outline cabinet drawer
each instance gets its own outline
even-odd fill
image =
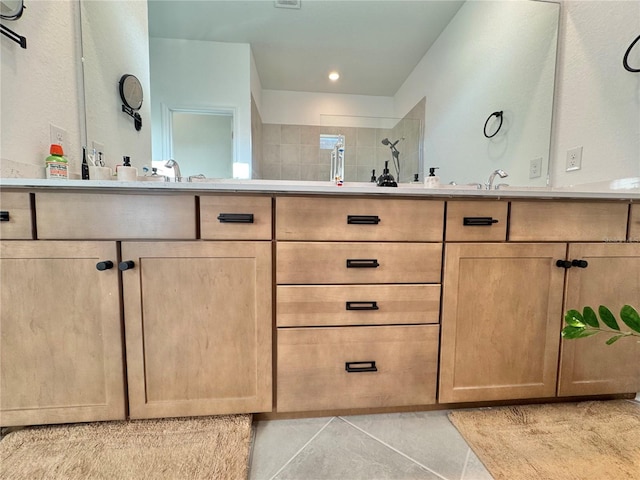
[[[640,204],[633,204],[631,207],[630,223],[629,228],[629,240],[635,242],[640,242]]]
[[[511,205],[511,213],[509,235],[510,241],[624,241],[626,237],[628,210],[628,203],[579,202],[513,201]]]
[[[302,286],[277,286],[277,326],[316,326],[402,324],[439,323],[440,285],[377,285],[349,286],[345,285],[327,286]]]
[[[202,239],[219,239],[230,240],[234,239],[245,240],[270,240],[272,233],[272,210],[271,197],[233,196],[200,196],[200,223]]]
[[[1,213],[0,230],[0,237],[3,239],[33,239],[31,204],[30,199],[30,194],[25,192],[0,192],[0,209]]]
[[[385,244],[365,243],[280,242],[277,245],[277,267],[276,276],[278,284],[360,284],[383,283],[440,283],[442,244],[414,243],[389,243]]]
[[[464,201],[449,201],[447,205],[445,241],[505,241],[508,209],[508,202]]]
[[[428,200],[379,199],[313,198],[309,197],[284,197],[276,199],[276,238],[282,240],[331,240],[354,241],[442,241],[444,202]]]
[[[145,195],[123,194],[46,193],[36,193],[36,206],[38,239],[196,239],[195,195]]]
[[[434,325],[425,326],[343,327],[278,329],[277,411],[286,412],[433,404],[435,399],[439,327]]]

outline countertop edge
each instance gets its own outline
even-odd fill
[[[234,193],[332,195],[399,196],[436,198],[487,198],[491,199],[510,198],[551,199],[602,199],[631,201],[640,199],[640,189],[629,189],[594,191],[585,191],[569,188],[490,190],[479,190],[441,187],[436,189],[428,189],[418,185],[411,185],[389,188],[364,185],[351,186],[347,183],[341,186],[328,182],[309,182],[302,184],[298,182],[272,181],[255,181],[247,182],[239,181],[201,182],[185,183],[140,181],[132,182],[110,181],[30,179],[16,178],[2,178],[0,182],[0,189],[8,188],[13,189],[62,190],[141,193],[145,192],[200,193]]]

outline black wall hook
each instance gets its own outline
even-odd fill
[[[502,126],[503,122],[503,111],[496,111],[491,114],[487,119],[484,125],[484,136],[488,138],[491,138],[495,136],[500,130]],[[497,129],[496,130],[492,135],[488,135],[487,132],[487,126],[490,120],[495,115],[498,119],[499,117],[500,122]]]
[[[623,65],[626,70],[633,73],[638,73],[640,72],[640,68],[633,68],[629,66],[628,61],[628,57],[632,49],[637,42],[640,41],[640,36],[638,36],[629,46],[624,55],[623,60]]]

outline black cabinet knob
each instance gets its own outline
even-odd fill
[[[588,266],[588,262],[586,260],[578,259],[574,259],[571,263],[572,266],[580,268],[585,268]]]
[[[109,260],[105,260],[105,261],[98,262],[96,265],[97,270],[102,271],[107,270],[113,268],[114,264],[113,262]]]
[[[129,261],[124,261],[120,262],[118,267],[120,271],[123,271],[128,270],[134,268],[135,264],[135,262],[131,260],[127,260]]]
[[[561,260],[561,259],[556,261],[556,266],[560,268],[564,268],[567,269],[572,267],[572,262],[567,260]]]

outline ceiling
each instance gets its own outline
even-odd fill
[[[273,0],[246,1],[242,0],[148,0],[149,20],[149,35],[155,37],[222,42],[250,43],[263,89],[387,96],[393,96],[464,2],[455,0],[436,1],[432,0],[301,0],[301,9],[275,8]],[[333,70],[340,71],[341,79],[335,83],[328,81],[328,73]]]

